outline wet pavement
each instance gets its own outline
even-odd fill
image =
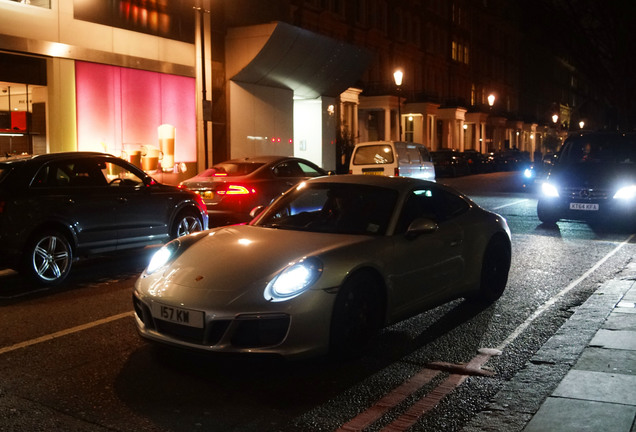
[[[527,364],[496,396],[490,403],[489,407],[474,418],[462,431],[469,432],[485,431],[562,432],[602,431],[625,432],[636,432],[636,263],[631,263],[619,277],[603,284],[538,351]]]

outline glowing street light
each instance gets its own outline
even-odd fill
[[[399,134],[399,141],[403,140],[402,139],[402,135],[401,112],[401,98],[400,93],[403,80],[403,72],[399,69],[393,73],[394,81],[397,87],[398,95],[398,112]]]
[[[585,125],[585,122],[584,121],[580,121],[579,124],[580,129],[583,129]]]
[[[403,73],[402,71],[398,69],[393,73],[394,81],[397,87],[399,87],[402,85],[403,77]]]
[[[552,119],[553,123],[557,123],[559,118],[558,113],[557,115],[556,113],[552,115]]]
[[[493,107],[495,100],[495,96],[494,94],[490,94],[487,98],[488,104],[490,107],[491,108]]]

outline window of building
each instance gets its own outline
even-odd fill
[[[366,26],[368,22],[367,14],[368,12],[367,0],[356,0],[355,6],[356,8],[355,13],[356,23],[360,25]]]
[[[190,43],[194,43],[194,25],[195,15],[192,9],[192,3],[181,1],[170,1],[166,0],[148,1],[113,0],[109,1],[97,0],[73,0],[73,7],[74,19],[140,32]]]
[[[387,5],[385,1],[381,1],[379,5],[379,13],[377,14],[378,24],[377,26],[379,30],[380,30],[385,34],[387,33],[388,27],[388,9]]]

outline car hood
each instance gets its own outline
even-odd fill
[[[193,244],[162,272],[141,276],[142,285],[147,293],[156,298],[190,300],[195,304],[220,306],[230,304],[246,294],[256,294],[262,298],[265,286],[280,271],[288,265],[307,256],[315,256],[334,250],[370,240],[368,236],[315,233],[257,227],[246,225],[237,225],[212,230],[202,239]]]
[[[580,164],[572,164],[554,167],[549,178],[562,187],[612,188],[617,185],[636,184],[636,165],[632,164],[608,164],[582,163]]]

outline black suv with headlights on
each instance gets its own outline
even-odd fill
[[[40,285],[54,285],[63,281],[70,272],[72,262],[78,257],[163,243],[191,232],[207,229],[208,219],[206,209],[200,196],[184,189],[159,183],[135,166],[121,159],[108,154],[88,152],[67,152],[33,156],[4,158],[0,159],[0,258],[2,265],[12,268],[31,278]]]
[[[618,223],[623,224],[633,224],[636,213],[636,134],[628,134],[604,132],[584,133],[571,136],[566,140],[547,178],[541,186],[537,209],[538,219],[547,224],[553,224],[562,219],[582,220],[608,224],[613,226]]]

